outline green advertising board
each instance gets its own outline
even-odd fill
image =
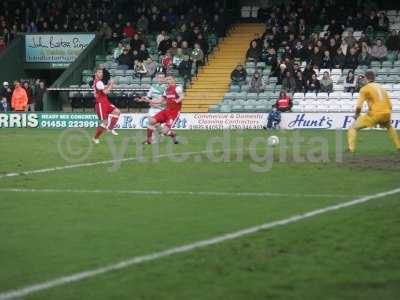
[[[0,113],[0,128],[77,128],[94,128],[98,126],[98,120],[97,116],[93,113],[21,113]]]

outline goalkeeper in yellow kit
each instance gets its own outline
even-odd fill
[[[371,71],[366,71],[365,78],[366,84],[361,88],[357,102],[356,107],[355,122],[348,131],[348,146],[350,152],[355,152],[357,135],[359,129],[374,127],[379,124],[382,127],[386,128],[390,137],[393,141],[397,149],[400,150],[400,141],[395,128],[391,126],[391,117],[392,107],[390,98],[386,90],[379,84],[374,82],[375,78],[375,74]],[[360,116],[363,105],[366,100],[368,107],[368,113],[364,115]]]

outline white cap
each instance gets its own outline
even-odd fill
[[[8,85],[10,84],[6,81],[4,83],[3,81],[3,86]]]

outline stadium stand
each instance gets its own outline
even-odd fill
[[[243,86],[232,83],[220,102],[209,107],[209,112],[256,112],[269,111],[277,99],[286,73],[290,71],[296,80],[296,88],[288,93],[293,97],[293,112],[354,112],[354,103],[360,86],[354,83],[354,92],[348,92],[346,78],[349,70],[354,70],[355,80],[367,70],[373,70],[377,75],[376,82],[383,84],[392,97],[394,111],[400,110],[400,39],[398,30],[400,29],[400,13],[395,10],[382,11],[352,6],[348,7],[340,6],[343,16],[338,16],[337,7],[322,2],[318,5],[301,6],[287,5],[283,13],[283,6],[244,6],[241,11],[242,19],[264,21],[265,31],[259,43],[260,53],[256,61],[244,61],[248,78]],[[333,91],[328,94],[317,89],[309,91],[306,83],[313,72],[321,80],[324,72],[328,72],[333,84]],[[264,84],[263,92],[255,93],[249,91],[252,74],[257,71],[261,73]],[[297,76],[300,71],[305,79],[301,80]],[[242,52],[242,62],[246,52]],[[326,58],[321,54],[327,52]],[[379,58],[376,53],[382,54]]]

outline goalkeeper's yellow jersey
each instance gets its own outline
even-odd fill
[[[392,109],[392,106],[390,98],[387,92],[379,83],[371,82],[362,87],[360,91],[356,106],[359,108],[362,108],[364,102],[367,101],[369,111],[368,113],[373,115],[374,114],[391,113]]]

